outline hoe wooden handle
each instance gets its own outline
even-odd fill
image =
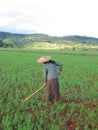
[[[30,98],[33,96],[43,88],[45,87],[43,86],[41,87],[28,97],[23,101],[25,102]]]

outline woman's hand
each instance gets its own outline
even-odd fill
[[[60,75],[61,71],[58,71],[58,75]]]
[[[43,86],[46,87],[47,83],[45,82]]]

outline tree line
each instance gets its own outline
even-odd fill
[[[97,45],[98,47],[98,38],[83,36],[73,35],[75,36],[69,36],[57,37],[51,36],[44,34],[18,34],[6,32],[0,32],[0,47],[22,47],[26,45],[28,45],[39,42],[43,42],[53,44],[53,43],[64,44],[77,44],[75,43],[80,44],[93,45]]]

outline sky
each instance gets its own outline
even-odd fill
[[[0,0],[0,31],[16,33],[31,34],[40,33],[49,35],[54,36],[60,36],[77,35],[94,37],[98,38],[98,0]]]

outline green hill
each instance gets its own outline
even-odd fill
[[[44,34],[19,34],[4,32],[0,32],[0,47],[9,47],[7,46],[14,47],[28,47],[41,46],[47,44],[47,46],[51,46],[52,47],[54,43],[55,47],[57,45],[61,46],[60,45],[62,46],[65,45],[67,46],[74,45],[78,44],[76,45],[80,45],[80,44],[84,46],[84,45],[91,46],[98,46],[98,38],[91,37],[81,36],[76,35],[72,36],[57,37],[51,36]]]

